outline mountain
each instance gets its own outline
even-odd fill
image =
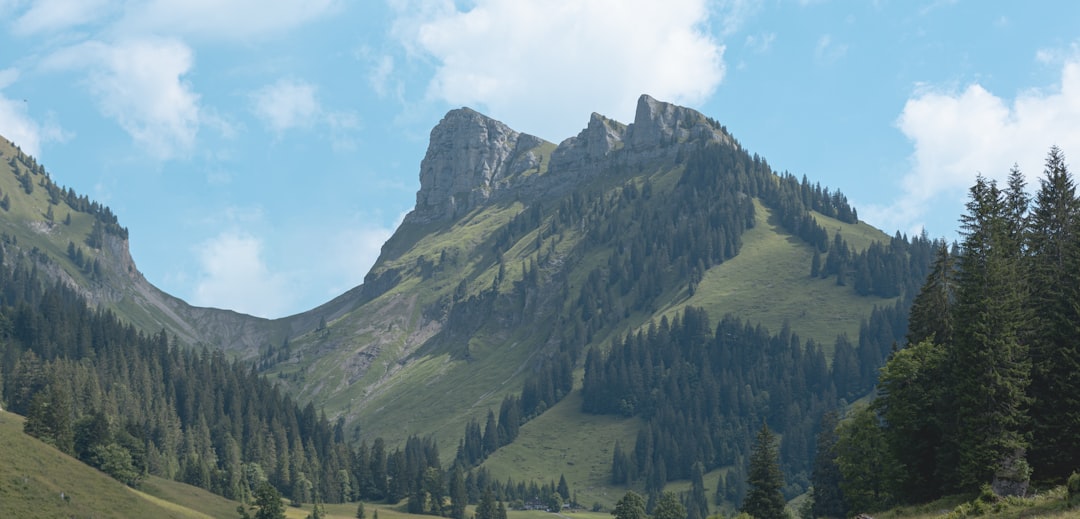
[[[748,152],[720,124],[696,111],[641,96],[633,123],[623,124],[595,113],[581,133],[555,145],[466,108],[450,111],[431,131],[430,145],[421,165],[416,205],[386,244],[355,299],[356,307],[311,332],[263,351],[261,367],[297,394],[356,425],[356,437],[398,439],[410,434],[435,435],[446,459],[454,453],[471,421],[483,424],[488,411],[498,412],[505,397],[521,397],[526,418],[563,404],[561,398],[580,387],[585,350],[607,350],[615,339],[681,314],[687,307],[702,308],[714,323],[728,313],[748,323],[813,340],[830,355],[838,334],[845,334],[865,361],[850,399],[866,394],[892,341],[902,336],[901,324],[863,340],[874,344],[863,349],[859,338],[876,308],[891,308],[922,284],[931,248],[929,242],[889,236],[860,221],[841,193],[772,170],[764,159]],[[578,416],[587,445],[554,446],[534,439],[534,448],[561,450],[560,457],[592,466],[610,464],[613,436],[632,439],[641,422],[608,423],[577,410],[559,410],[557,416]],[[536,459],[513,444],[516,462],[503,463],[497,476],[545,480],[566,461],[523,472],[520,461]],[[574,484],[606,485],[607,472],[582,476]]]
[[[308,312],[271,321],[223,310],[193,307],[155,288],[138,272],[127,251],[127,233],[109,209],[54,184],[41,165],[4,141],[0,147],[0,226],[6,246],[27,253],[38,269],[150,334],[164,329],[187,345],[208,345],[254,365],[300,400],[342,420],[348,437],[369,442],[379,436],[395,447],[411,435],[433,436],[445,461],[457,457],[472,465],[485,460],[495,477],[545,481],[564,471],[586,499],[609,500],[614,439],[628,447],[652,419],[637,385],[614,399],[579,390],[640,332],[642,344],[661,349],[668,330],[685,330],[693,345],[724,330],[759,349],[747,352],[740,372],[760,374],[747,382],[739,423],[775,417],[791,428],[780,432],[804,444],[784,451],[786,467],[802,475],[788,491],[805,490],[808,445],[821,409],[866,395],[893,341],[902,339],[906,313],[900,310],[923,282],[933,247],[926,239],[889,236],[863,222],[841,193],[772,169],[765,159],[747,151],[717,121],[693,110],[641,96],[633,122],[627,125],[594,113],[582,132],[555,145],[466,108],[451,110],[431,131],[430,145],[421,165],[416,205],[385,245],[363,284]],[[694,439],[721,444],[724,454],[705,461],[711,478],[747,451],[750,437],[739,425],[724,438]],[[768,360],[774,352],[800,359],[805,348],[815,369],[814,391],[795,391],[782,382],[794,365]],[[577,443],[544,436],[546,431],[565,430],[571,422]],[[660,485],[690,468],[650,475]],[[497,434],[479,434],[484,419]]]

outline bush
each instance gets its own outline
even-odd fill
[[[1067,481],[1068,500],[1072,502],[1076,500],[1080,500],[1080,473],[1073,472]]]

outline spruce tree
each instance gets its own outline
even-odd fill
[[[1029,299],[1034,322],[1031,347],[1032,377],[1030,392],[1033,401],[1031,411],[1034,424],[1032,462],[1039,479],[1062,480],[1080,464],[1080,455],[1076,448],[1080,443],[1080,378],[1076,373],[1076,363],[1080,356],[1080,271],[1080,201],[1061,150],[1055,146],[1049,152],[1039,190],[1035,197],[1030,219],[1029,246],[1029,272],[1032,289]]]
[[[785,501],[781,491],[784,484],[784,478],[779,466],[779,450],[775,436],[769,429],[767,424],[763,424],[757,435],[749,462],[747,483],[749,488],[743,502],[741,511],[759,519],[786,519]]]
[[[956,477],[961,490],[974,490],[993,479],[1026,484],[1027,475],[1024,470],[1027,443],[1024,432],[1029,425],[1027,415],[1030,360],[1021,332],[1025,317],[1023,306],[1024,295],[1018,262],[1017,244],[1008,233],[1014,225],[1005,200],[995,184],[980,176],[971,190],[966,214],[961,218],[964,239],[960,256],[955,318],[956,326],[954,344],[950,351],[947,371],[954,401],[952,446],[958,456]]]

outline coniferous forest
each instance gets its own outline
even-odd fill
[[[354,446],[346,440],[341,420],[332,423],[311,404],[302,407],[247,363],[228,360],[221,351],[180,346],[165,333],[144,334],[106,310],[95,310],[77,293],[61,283],[47,283],[22,253],[10,254],[0,246],[0,342],[0,387],[7,410],[26,416],[25,432],[133,487],[148,475],[178,480],[242,502],[257,501],[260,489],[271,488],[295,503],[342,502],[361,499],[396,503],[407,498],[410,512],[464,518],[464,503],[480,503],[486,492],[503,502],[541,502],[556,493],[568,503],[572,498],[567,483],[495,481],[484,469],[464,472],[460,463],[444,470],[436,444],[430,438],[410,437],[403,446],[390,450],[382,439]],[[518,399],[508,399],[502,413],[504,428],[517,421],[505,414],[518,407]],[[461,506],[442,509],[445,496]]]
[[[838,427],[822,426],[814,469],[814,507],[816,517],[885,509],[896,504],[925,502],[948,494],[981,492],[985,495],[1012,496],[1060,483],[1080,467],[1080,372],[1077,368],[1080,316],[1080,201],[1061,150],[1054,146],[1047,156],[1045,170],[1033,197],[1028,195],[1022,173],[1014,166],[1004,187],[980,176],[970,189],[965,213],[961,217],[961,242],[952,250],[938,249],[930,275],[913,303],[905,346],[893,353],[879,374],[876,399],[868,406],[856,408]]]

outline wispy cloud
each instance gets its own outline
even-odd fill
[[[252,106],[253,112],[275,132],[280,134],[292,128],[311,127],[321,115],[322,110],[316,96],[316,85],[305,81],[292,79],[281,79],[274,83],[260,88],[251,95]]]
[[[199,97],[184,77],[193,66],[193,56],[189,47],[176,39],[137,39],[114,43],[92,40],[62,49],[47,57],[43,63],[43,69],[78,70],[86,72],[85,85],[95,98],[102,113],[115,121],[139,144],[151,155],[160,159],[167,159],[190,153],[200,126]]]

